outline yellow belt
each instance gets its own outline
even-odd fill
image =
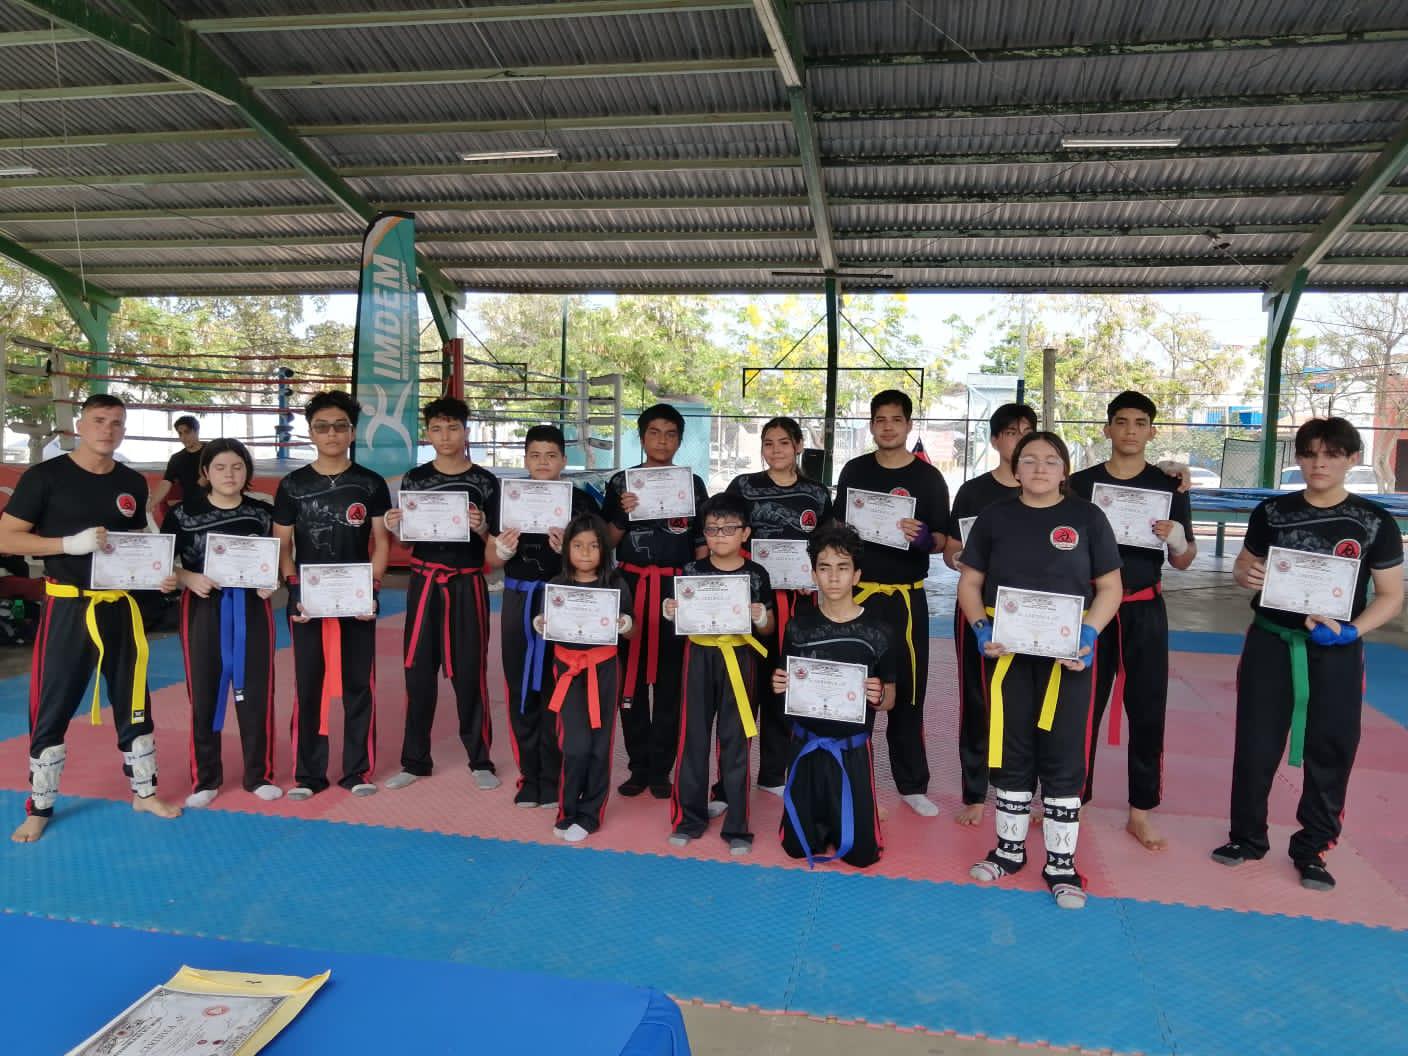
[[[130,722],[143,722],[146,717],[146,692],[149,651],[144,625],[136,599],[128,592],[120,590],[88,590],[67,584],[45,581],[46,594],[54,597],[69,598],[87,597],[89,601],[85,617],[87,630],[98,651],[97,675],[95,679],[90,714],[91,725],[101,725],[99,692],[105,648],[96,620],[96,607],[101,604],[126,601],[129,605],[134,642],[136,650],[131,701]]]
[[[1014,654],[1006,653],[997,660],[989,694],[989,708],[990,720],[988,762],[990,768],[999,768],[1002,764],[1002,746],[1004,730],[1004,700],[1002,690],[1003,681],[1011,665]],[[1053,659],[1051,673],[1048,680],[1038,721],[1038,728],[1048,732],[1052,729],[1061,683],[1062,665]],[[986,611],[989,616],[995,616],[995,610],[987,607]]]
[[[725,634],[721,635],[688,635],[689,642],[701,646],[718,648],[722,653],[726,669],[736,700],[745,736],[749,738],[756,736],[757,730],[752,713],[751,703],[745,686],[736,652],[736,647],[749,646],[765,658],[766,648],[751,635]]]
[[[901,594],[906,611],[905,642],[910,660],[912,693],[917,685],[917,662],[913,637],[913,616],[910,594],[912,590],[923,589],[924,581],[920,580],[913,583],[885,584],[874,582],[861,581],[858,585],[854,600],[859,605],[875,594],[893,595],[897,593]],[[917,691],[910,703],[918,705]]]

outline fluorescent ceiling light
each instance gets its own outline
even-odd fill
[[[1181,137],[1111,137],[1063,137],[1061,143],[1062,149],[1091,149],[1122,148],[1139,149],[1176,148],[1181,145]]]
[[[493,161],[500,160],[557,158],[561,155],[557,148],[547,147],[538,148],[516,149],[465,153],[461,155],[461,159],[466,162]]]
[[[12,167],[0,167],[0,177],[21,177],[36,176],[40,173],[37,168],[30,166],[16,166]]]
[[[802,88],[801,76],[795,62],[787,36],[780,22],[772,0],[754,0],[754,8],[779,68],[780,73],[785,85],[790,88]]]

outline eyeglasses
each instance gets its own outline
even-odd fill
[[[1032,456],[1024,456],[1017,461],[1019,466],[1030,469],[1035,468],[1039,465],[1047,469],[1059,470],[1064,468],[1064,464],[1062,460],[1058,458],[1038,459]]]
[[[706,526],[703,530],[705,535],[709,537],[731,537],[741,531],[746,526],[739,524],[729,524],[725,525],[716,525]]]
[[[345,419],[331,422],[323,421],[312,423],[311,430],[314,434],[323,435],[331,433],[341,434],[351,431],[351,422]]]

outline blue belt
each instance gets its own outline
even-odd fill
[[[217,732],[223,730],[228,693],[232,689],[237,705],[243,702],[245,686],[247,629],[246,588],[223,588],[220,594],[220,644],[221,666],[213,728]]]
[[[533,625],[533,596],[543,585],[543,581],[531,580],[520,580],[505,576],[503,582],[506,589],[511,589],[524,594],[523,628],[527,644],[527,649],[521,681],[520,714],[526,713],[526,702],[529,690],[541,691],[545,649],[545,641],[536,631]]]
[[[849,776],[844,764],[842,753],[865,745],[871,737],[867,730],[845,738],[823,737],[815,734],[794,723],[792,727],[793,735],[807,739],[798,753],[788,773],[783,795],[784,806],[810,867],[844,857],[853,848],[855,823],[853,793]],[[825,751],[835,759],[841,770],[841,834],[835,855],[814,856],[796,811],[792,797],[792,787],[799,763],[808,754],[817,750]]]

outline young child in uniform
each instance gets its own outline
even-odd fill
[[[617,704],[620,696],[619,661],[617,645],[578,647],[552,642],[554,687],[548,710],[557,717],[557,739],[562,758],[555,834],[568,842],[581,842],[600,827],[608,794]],[[606,522],[590,513],[574,517],[563,533],[563,549],[567,567],[551,579],[551,583],[620,590],[617,625],[619,638],[628,639],[637,632],[633,624],[631,591],[623,576],[612,568]],[[536,632],[542,636],[546,624],[541,613],[533,619]]]
[[[1397,524],[1383,507],[1344,488],[1346,473],[1359,459],[1362,446],[1358,431],[1345,419],[1335,417],[1306,421],[1295,437],[1296,459],[1306,480],[1306,489],[1266,500],[1252,512],[1233,576],[1239,585],[1258,592],[1252,602],[1254,620],[1246,635],[1238,669],[1236,727],[1228,842],[1211,852],[1213,860],[1230,867],[1264,857],[1269,849],[1267,799],[1290,733],[1289,763],[1303,769],[1303,786],[1297,812],[1300,828],[1290,839],[1288,851],[1305,888],[1326,891],[1336,886],[1324,858],[1340,835],[1349,778],[1360,738],[1364,671],[1362,637],[1399,616],[1404,600],[1402,539]],[[1263,594],[1269,548],[1274,547],[1357,560],[1349,622],[1268,607]],[[1368,602],[1367,585],[1372,578],[1375,598]]]
[[[986,883],[1014,874],[1026,864],[1026,841],[1036,781],[1040,779],[1044,807],[1045,879],[1060,908],[1082,909],[1087,897],[1075,864],[1081,796],[1085,783],[1093,699],[1094,650],[1099,632],[1116,615],[1121,595],[1119,551],[1109,521],[1095,505],[1065,491],[1071,462],[1064,442],[1053,433],[1038,431],[1024,435],[1011,456],[1021,494],[988,507],[971,527],[963,555],[957,598],[984,654],[992,660],[988,692],[990,703],[989,755],[995,799],[997,846],[969,872],[974,879]],[[993,615],[999,587],[1082,597],[1084,611],[1078,633],[1077,659],[1070,660],[1011,653],[993,641]]]
[[[221,438],[204,445],[199,455],[199,474],[207,486],[186,498],[166,516],[162,529],[174,535],[182,586],[180,629],[192,713],[191,754],[192,793],[186,798],[186,807],[206,807],[216,798],[223,781],[221,742],[228,694],[233,693],[243,755],[242,786],[263,801],[279,799],[284,791],[273,783],[273,675],[275,628],[270,601],[272,588],[218,587],[205,573],[210,535],[272,536],[272,504],[244,494],[253,474],[253,459],[240,440]],[[270,571],[277,577],[277,558],[273,559]]]
[[[787,855],[808,860],[809,865],[839,859],[860,869],[880,860],[883,844],[874,789],[872,737],[876,711],[890,711],[895,705],[900,648],[892,623],[870,607],[853,601],[864,546],[855,529],[833,522],[820,528],[807,543],[817,589],[817,604],[800,609],[784,633],[779,669],[772,675],[775,692],[785,695],[788,688],[787,657],[858,664],[866,668],[865,696],[867,705],[864,723],[806,717],[791,718],[795,756],[787,774],[780,836]],[[828,846],[835,847],[834,855],[822,855]]]
[[[754,682],[757,659],[748,650],[766,656],[765,649],[753,634],[690,634],[685,645],[679,747],[671,815],[673,827],[670,844],[681,847],[705,834],[710,817],[710,750],[717,718],[718,761],[723,804],[721,834],[734,856],[751,852],[753,835],[749,829],[749,740],[757,734],[749,691]],[[709,555],[685,564],[682,575],[674,578],[673,597],[663,600],[663,618],[674,621],[679,593],[687,588],[691,576],[745,575],[749,581],[749,619],[756,632],[765,636],[773,625],[773,594],[766,569],[740,553],[749,536],[746,504],[736,496],[725,493],[709,499],[700,512]]]

